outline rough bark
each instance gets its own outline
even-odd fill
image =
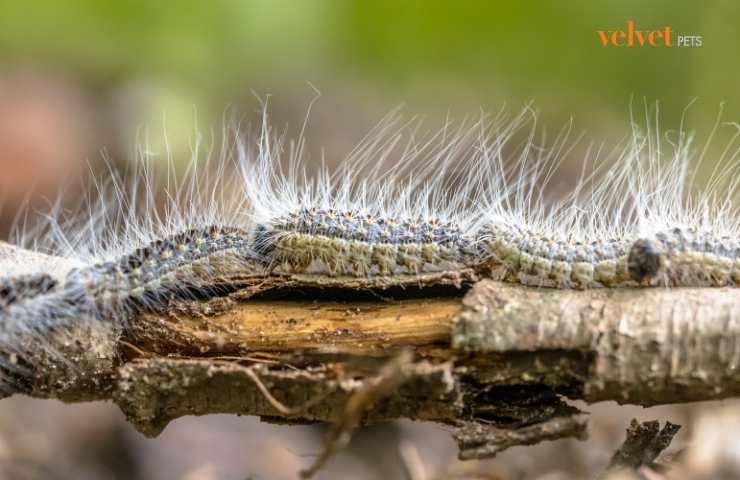
[[[591,402],[607,400],[644,405],[650,405],[724,398],[739,395],[740,388],[740,290],[731,288],[715,289],[686,288],[674,289],[607,289],[587,291],[559,291],[526,289],[484,281],[477,284],[464,301],[464,310],[456,318],[452,336],[452,348],[478,354],[550,351],[583,352],[587,357],[587,375],[580,386],[578,397]]]
[[[32,395],[75,401],[107,398],[117,403],[134,426],[147,435],[157,435],[172,420],[181,416],[220,413],[254,415],[279,423],[334,422],[338,439],[358,424],[404,418],[434,421],[449,425],[460,446],[460,458],[489,457],[506,448],[569,436],[584,437],[585,415],[565,399],[613,400],[644,405],[724,398],[740,393],[740,289],[636,289],[569,291],[540,289],[484,280],[466,290],[471,278],[450,278],[448,289],[426,289],[424,285],[405,285],[403,290],[377,290],[389,286],[361,284],[337,290],[337,280],[319,284],[294,277],[263,280],[215,300],[183,302],[174,306],[167,315],[139,315],[123,333],[114,329],[98,333],[94,343],[80,333],[69,348],[76,351],[75,365],[61,367],[55,358],[39,358],[37,382],[29,388]]]

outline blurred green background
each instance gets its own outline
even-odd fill
[[[120,158],[131,154],[138,129],[165,125],[174,153],[186,151],[196,117],[200,129],[220,126],[226,109],[249,116],[259,107],[254,95],[271,95],[272,115],[278,123],[300,124],[316,86],[323,94],[308,132],[312,145],[340,157],[383,113],[404,102],[406,111],[439,118],[499,109],[504,103],[515,109],[532,100],[546,123],[556,129],[573,116],[577,130],[588,129],[588,136],[598,141],[623,135],[631,101],[660,101],[665,126],[677,126],[682,111],[694,97],[700,100],[688,112],[694,126],[706,125],[716,118],[720,102],[726,102],[726,119],[737,119],[740,33],[740,3],[733,1],[514,2],[372,1],[211,0],[178,2],[69,0],[62,2],[3,2],[0,17],[0,60],[4,77],[33,76],[36,83],[53,85],[60,96],[75,94],[68,119],[81,122],[82,148],[91,158],[103,147]],[[596,30],[624,29],[629,18],[646,30],[670,25],[676,33],[703,35],[703,45],[697,48],[603,48]],[[162,137],[152,130],[150,142]]]
[[[565,109],[576,113],[605,108],[622,113],[631,94],[659,99],[671,110],[682,108],[690,97],[699,96],[709,103],[738,100],[735,84],[740,67],[738,61],[740,6],[736,1],[694,1],[545,2],[343,1],[240,0],[184,1],[175,2],[70,0],[63,2],[3,2],[0,18],[0,51],[5,69],[30,68],[67,75],[100,96],[141,83],[154,85],[171,94],[157,99],[165,105],[174,99],[219,113],[225,103],[236,102],[252,89],[275,94],[299,91],[308,80],[330,95],[341,92],[349,102],[393,105],[402,100],[443,110],[455,106],[477,107],[495,102],[535,99],[544,110]],[[700,48],[632,49],[601,48],[596,30],[623,28],[629,18],[645,29],[670,25],[676,32],[703,34],[705,44]]]

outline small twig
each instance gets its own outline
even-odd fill
[[[385,363],[376,377],[370,379],[350,397],[341,416],[334,424],[324,445],[323,450],[312,466],[305,470],[301,471],[301,477],[305,479],[310,478],[320,470],[336,451],[345,446],[349,441],[353,432],[359,425],[364,415],[375,406],[377,402],[393,393],[407,378],[407,366],[412,362],[413,356],[411,350],[403,350],[400,354]]]
[[[422,460],[416,447],[412,442],[406,440],[400,441],[399,450],[405,475],[408,480],[427,480],[427,474]]]
[[[613,456],[609,465],[608,470],[623,468],[637,469],[644,466],[651,467],[657,458],[670,444],[673,438],[681,426],[667,422],[661,430],[658,421],[648,421],[640,423],[634,418],[626,432],[626,439]]]
[[[221,356],[209,357],[217,361],[220,360],[227,361],[231,363],[249,362],[261,364],[272,365],[277,365],[284,366],[288,368],[295,369],[292,365],[286,364],[279,360],[275,360],[267,358],[261,358],[257,356],[250,355],[238,356],[226,355]],[[192,357],[184,357],[187,358],[194,358]]]
[[[287,406],[275,398],[261,380],[259,376],[252,367],[246,367],[234,362],[214,360],[213,363],[216,364],[226,365],[237,368],[248,376],[254,383],[266,399],[277,411],[286,416],[291,416],[302,412],[322,401],[329,393],[324,393],[311,399],[299,406],[291,408]]]
[[[133,344],[129,342],[122,340],[120,340],[121,345],[122,345],[134,351],[140,356],[144,358],[151,358],[155,356],[154,354],[145,351]]]

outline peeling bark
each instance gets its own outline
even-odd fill
[[[508,447],[570,436],[584,438],[585,415],[567,403],[567,399],[610,400],[647,405],[725,398],[739,394],[740,289],[630,289],[571,291],[533,288],[487,280],[477,282],[465,295],[467,280],[445,275],[450,289],[427,289],[425,284],[382,285],[363,282],[337,290],[337,280],[322,282],[295,277],[261,279],[258,283],[240,282],[240,289],[218,299],[174,304],[167,315],[141,314],[122,332],[112,330],[73,339],[62,352],[75,362],[62,368],[55,357],[38,358],[36,382],[28,387],[31,395],[74,401],[109,399],[117,403],[134,426],[147,435],[156,435],[179,416],[218,413],[257,415],[268,421],[284,423],[330,422],[352,426],[401,418],[433,421],[448,425],[460,444],[460,458],[488,457]],[[348,404],[375,381],[401,349],[411,352],[401,381],[396,382],[347,422]]]
[[[585,291],[558,291],[523,288],[482,280],[463,301],[463,311],[455,318],[452,336],[452,348],[480,354],[488,353],[535,352],[544,350],[582,352],[588,357],[588,370],[578,397],[591,402],[609,400],[646,406],[660,404],[725,398],[740,395],[740,290],[731,288],[623,289],[608,289]]]

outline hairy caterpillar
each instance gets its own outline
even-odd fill
[[[549,146],[537,144],[535,114],[526,109],[512,119],[504,114],[453,130],[448,126],[421,143],[414,136],[404,145],[402,133],[410,129],[394,115],[384,121],[335,169],[323,166],[313,173],[307,168],[302,137],[290,144],[272,134],[265,117],[256,141],[244,140],[238,132],[224,138],[214,177],[199,170],[197,145],[194,149],[193,174],[167,194],[172,199],[163,218],[154,213],[152,170],[145,169],[130,189],[113,180],[113,201],[102,194],[87,223],[53,214],[44,235],[22,235],[19,242],[73,261],[50,276],[38,270],[4,277],[0,283],[0,352],[23,357],[27,348],[54,348],[44,345],[47,331],[62,329],[84,317],[124,325],[136,308],[165,309],[171,301],[195,295],[219,295],[218,287],[233,275],[264,277],[298,272],[308,277],[413,278],[431,272],[454,272],[466,269],[527,285],[563,288],[584,288],[653,285],[682,286],[725,286],[740,282],[740,238],[734,197],[736,190],[737,132],[731,139],[705,192],[692,191],[695,172],[703,157],[695,158],[691,135],[680,130],[667,155],[658,128],[643,133],[634,126],[631,137],[604,156],[597,150],[564,200],[550,202],[543,191],[571,149],[566,128]],[[15,360],[0,364],[6,371],[14,372]],[[13,381],[0,377],[10,391]],[[240,175],[224,174],[234,166]],[[142,219],[136,214],[141,209],[149,216]]]
[[[629,268],[632,278],[642,283],[675,286],[686,285],[709,286],[740,285],[740,245],[737,239],[727,236],[719,237],[707,232],[698,232],[693,229],[684,229],[676,228],[668,232],[659,232],[651,238],[642,238],[632,244],[629,254]]]
[[[165,301],[168,295],[175,295],[190,288],[206,288],[216,282],[219,274],[223,274],[230,269],[235,269],[247,275],[253,272],[257,274],[261,271],[259,260],[250,245],[247,232],[227,227],[211,226],[205,228],[189,230],[173,236],[157,240],[111,261],[104,261],[85,268],[73,269],[67,276],[67,283],[76,283],[82,285],[88,296],[94,300],[98,309],[114,315],[132,302],[140,304],[144,302],[157,304]],[[209,278],[209,284],[204,285],[197,282],[202,278]]]
[[[628,253],[631,247],[629,241],[622,239],[594,240],[589,243],[537,236],[526,230],[492,224],[485,227],[480,239],[487,244],[491,256],[511,272],[510,279],[526,284],[560,287],[588,287],[629,285],[632,280],[628,266]],[[638,259],[635,263],[641,263],[642,259]]]
[[[320,262],[330,274],[340,274],[354,276],[365,276],[374,275],[387,276],[399,273],[413,274],[424,272],[459,269],[474,262],[473,240],[462,235],[458,226],[449,222],[443,223],[436,219],[413,219],[377,218],[369,214],[363,215],[354,211],[306,209],[272,221],[268,228],[262,224],[254,247],[277,263],[287,263],[292,271],[305,272],[316,261]]]
[[[57,281],[49,275],[44,273],[38,274],[26,274],[15,277],[10,277],[0,278],[0,312],[4,312],[13,305],[36,297],[47,293],[57,286]]]

